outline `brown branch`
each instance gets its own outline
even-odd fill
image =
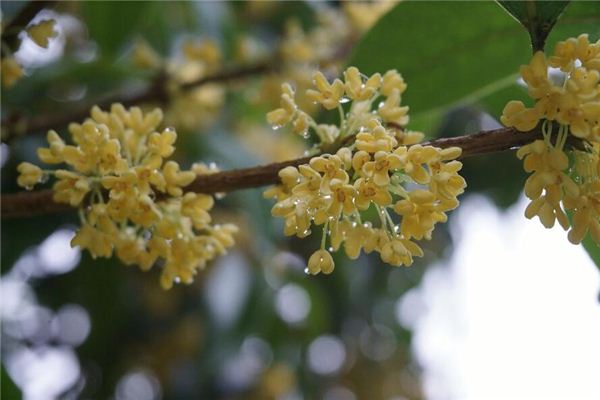
[[[103,109],[109,109],[113,103],[120,103],[127,107],[145,103],[153,103],[164,106],[169,100],[169,94],[166,87],[167,77],[161,72],[148,87],[134,92],[126,92],[120,91],[106,96],[96,101],[66,112],[28,117],[13,114],[2,120],[3,142],[9,142],[19,136],[37,133],[44,133],[51,129],[57,129],[65,126],[71,122],[83,120],[87,118],[93,105],[97,105]],[[185,92],[206,84],[231,82],[239,79],[264,73],[274,70],[277,63],[262,62],[252,65],[227,69],[211,75],[181,85],[180,89]]]
[[[187,191],[202,193],[217,193],[257,187],[279,183],[278,172],[286,166],[297,166],[309,162],[310,156],[298,159],[256,167],[226,171],[197,177],[193,183],[186,187]],[[494,130],[484,131],[475,134],[455,137],[436,139],[422,144],[444,148],[456,146],[463,149],[461,158],[504,151],[522,146],[542,137],[541,131],[537,130],[527,133],[519,132],[511,128],[502,128]],[[73,208],[65,204],[55,203],[52,199],[52,190],[41,190],[32,192],[22,192],[11,194],[5,194],[0,197],[0,202],[2,219],[24,217],[65,211]]]

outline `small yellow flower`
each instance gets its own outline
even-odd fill
[[[0,71],[2,86],[7,88],[13,86],[24,74],[23,70],[13,57],[6,57],[1,60],[0,66]]]
[[[381,85],[382,81],[381,75],[378,73],[374,74],[363,83],[363,80],[359,70],[355,67],[349,67],[344,73],[346,94],[352,99],[356,101],[368,100],[376,94]]]
[[[383,76],[382,84],[381,89],[381,93],[385,96],[391,96],[396,89],[400,95],[406,90],[407,86],[402,76],[398,71],[394,70],[388,70]]]
[[[180,167],[177,163],[173,161],[168,161],[163,168],[163,173],[166,183],[166,190],[171,196],[178,197],[182,196],[183,190],[180,188],[188,185],[193,182],[196,177],[195,173],[191,171],[180,171]]]
[[[423,256],[422,249],[416,244],[407,239],[395,238],[386,243],[381,250],[381,256],[383,261],[395,266],[401,266],[403,265],[408,266],[412,265],[414,256]]]
[[[551,86],[551,83],[548,77],[548,67],[545,54],[541,51],[537,51],[528,65],[521,66],[520,73],[528,88],[528,93],[532,98],[537,99],[545,95]]]
[[[73,247],[78,246],[84,249],[88,249],[93,258],[102,257],[109,257],[112,255],[113,247],[113,242],[110,236],[98,230],[86,223],[84,223],[71,241],[71,246]]]
[[[392,154],[382,151],[378,151],[374,156],[374,161],[367,162],[363,165],[362,170],[366,177],[372,178],[374,183],[380,186],[387,186],[390,182],[389,173],[401,167],[402,163],[400,158],[397,154]]]
[[[512,101],[508,102],[504,109],[501,117],[501,121],[505,126],[514,127],[518,130],[524,132],[532,130],[538,123],[541,117],[540,114],[536,108],[526,108],[522,101]]]
[[[337,108],[344,94],[344,84],[340,79],[335,79],[331,85],[326,78],[321,72],[317,71],[313,76],[313,82],[317,90],[310,89],[305,93],[312,101],[321,103],[320,104],[325,108],[329,110]]]
[[[420,239],[424,238],[431,239],[431,234],[436,223],[448,221],[445,213],[440,211],[437,202],[437,198],[435,194],[426,190],[418,189],[410,192],[408,198],[399,201],[394,205],[394,209],[398,214],[403,216],[400,231],[404,237]]]
[[[44,175],[43,171],[37,166],[33,164],[26,162],[21,162],[18,167],[19,176],[17,180],[18,185],[27,189],[30,190],[43,179]]]
[[[267,114],[267,121],[272,125],[276,127],[280,127],[285,125],[291,121],[295,115],[297,108],[294,99],[294,91],[290,85],[286,83],[281,86],[282,92],[280,103],[280,107],[268,113]]]
[[[148,138],[148,151],[151,153],[156,154],[164,158],[168,157],[172,155],[175,149],[174,144],[177,138],[177,134],[174,129],[170,128],[166,128],[162,133],[155,132],[151,134]]]
[[[405,126],[409,121],[408,110],[409,112],[409,107],[407,106],[400,107],[400,93],[398,89],[393,89],[391,93],[383,103],[379,107],[377,111],[381,117],[383,121],[401,126]]]
[[[330,253],[323,249],[321,249],[313,253],[309,259],[308,264],[308,269],[311,274],[315,275],[321,272],[325,274],[330,274],[333,270],[335,265],[332,257]]]
[[[351,215],[356,211],[356,207],[354,203],[354,200],[356,196],[356,189],[351,185],[338,180],[334,180],[331,185],[331,205],[328,210],[328,215],[337,218],[343,213],[346,215]]]
[[[220,63],[222,56],[221,52],[216,42],[210,39],[206,39],[200,42],[190,41],[189,40],[184,43],[182,48],[184,56],[189,60],[196,61],[203,61],[211,70],[217,67]]]
[[[53,185],[54,199],[57,202],[67,203],[75,207],[79,205],[90,190],[90,184],[86,176],[81,175],[65,170],[58,170],[54,173],[59,180]]]
[[[372,202],[380,206],[386,206],[392,203],[392,198],[386,187],[379,186],[375,182],[360,177],[355,183],[355,187],[357,190],[358,194],[355,201],[357,207],[362,210],[366,210]]]
[[[131,60],[136,67],[143,69],[159,69],[162,63],[162,60],[159,54],[144,40],[138,38],[134,44],[131,56]]]
[[[358,149],[370,153],[375,153],[378,151],[390,152],[396,146],[397,142],[394,136],[390,133],[382,126],[376,122],[370,124],[371,130],[360,132],[356,135],[356,145]]]
[[[202,194],[190,193],[186,193],[182,199],[182,214],[191,218],[196,229],[205,229],[207,225],[211,222],[211,217],[208,211],[213,207],[214,201],[212,196]]]

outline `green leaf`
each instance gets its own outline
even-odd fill
[[[600,246],[594,242],[590,234],[588,233],[582,242],[583,246],[592,260],[598,268],[600,273]]]
[[[403,97],[403,103],[410,106],[413,120],[429,121],[454,105],[469,103],[512,84],[519,65],[527,62],[530,55],[527,35],[518,25],[514,23],[498,5],[491,2],[402,2],[382,18],[364,37],[356,48],[349,63],[369,74],[395,68],[402,73],[408,84],[408,90]]]
[[[600,2],[572,2],[558,21],[547,38],[546,53],[550,54],[557,42],[562,41],[570,37],[576,37],[583,33],[589,33],[590,40],[594,41],[600,38]],[[482,98],[480,102],[491,115],[497,118],[501,115],[503,109],[507,102],[511,100],[520,100],[531,106],[532,101],[528,96],[524,87],[517,85],[516,78],[512,84],[497,91],[492,92],[487,96]],[[518,68],[515,71],[515,78],[518,77]]]
[[[140,2],[128,1],[120,1],[116,2],[108,1],[88,1],[81,2],[82,14],[88,27],[90,36],[98,45],[103,56],[114,56],[126,43],[128,39],[132,38],[137,31],[137,27],[143,19],[146,8],[153,3],[145,1]]]
[[[499,4],[528,30],[534,51],[543,50],[547,37],[554,25],[569,3],[569,1],[538,1],[528,0],[526,1],[498,1]]]

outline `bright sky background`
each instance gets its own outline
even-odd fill
[[[397,305],[400,322],[415,329],[413,352],[424,370],[424,383],[428,399],[600,399],[600,306],[598,299],[600,288],[600,274],[581,247],[570,244],[561,228],[546,230],[538,220],[529,221],[522,215],[528,200],[524,198],[506,212],[499,211],[485,197],[466,198],[456,213],[452,235],[456,242],[455,251],[448,262],[434,266],[429,270],[420,286],[407,294]]]

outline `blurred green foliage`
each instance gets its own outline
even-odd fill
[[[355,262],[336,256],[336,274],[309,280],[303,272],[303,258],[317,246],[316,241],[283,238],[281,223],[270,217],[270,205],[258,189],[231,194],[220,203],[216,219],[235,219],[246,229],[230,263],[248,287],[232,323],[223,325],[206,294],[222,264],[212,266],[189,287],[177,287],[166,293],[158,289],[157,270],[146,273],[121,265],[115,260],[93,260],[85,254],[75,270],[66,274],[29,280],[41,303],[55,310],[64,303],[78,303],[91,314],[92,333],[77,351],[87,382],[80,396],[88,398],[110,398],[124,373],[141,366],[151,369],[159,378],[165,398],[263,398],[256,386],[237,391],[221,381],[224,367],[248,337],[260,337],[271,347],[273,362],[292,365],[304,398],[322,398],[324,390],[336,383],[349,385],[359,398],[383,399],[383,378],[396,371],[408,371],[418,389],[397,392],[408,398],[421,398],[416,368],[410,354],[411,333],[396,323],[394,312],[395,301],[419,283],[428,265],[444,256],[452,242],[445,228],[437,229],[432,242],[425,244],[425,257],[409,269],[383,266],[376,257],[362,257]],[[528,62],[531,52],[527,33],[495,2],[402,2],[385,15],[353,48],[347,64],[354,64],[367,74],[394,68],[401,72],[409,85],[403,103],[410,105],[415,129],[425,129],[430,137],[472,133],[494,122],[509,99],[525,99],[525,90],[516,84],[518,67]],[[145,38],[162,54],[169,54],[182,36],[208,34],[217,38],[231,54],[237,37],[249,32],[259,32],[273,43],[291,17],[299,18],[306,30],[312,26],[320,5],[303,2],[273,4],[274,9],[249,16],[246,3],[140,2],[87,1],[63,4],[67,11],[81,20],[98,51],[96,58],[82,62],[71,54],[35,72],[16,87],[3,93],[2,113],[19,108],[30,114],[56,112],[85,101],[91,101],[128,84],[146,82],[150,77],[134,69],[125,56],[136,38]],[[233,117],[257,120],[257,108],[238,95],[234,88],[216,124],[205,132],[192,132],[179,138],[183,165],[199,159],[218,162],[222,169],[250,166],[260,163],[259,157],[239,142]],[[519,197],[525,179],[520,162],[509,153],[469,160],[464,169],[471,193],[480,192],[492,197],[500,207],[508,207]],[[39,244],[54,230],[77,223],[74,215],[68,214],[2,222],[2,275],[7,274],[26,249]],[[342,336],[356,346],[347,350],[355,362],[338,377],[316,376],[306,364],[307,347],[317,336],[327,333]],[[547,40],[548,49],[559,40],[587,31],[594,40],[600,35],[600,3],[575,2],[567,6]],[[362,327],[381,323],[392,328],[398,348],[386,362],[374,362],[356,349]],[[275,302],[282,285],[293,284],[305,291],[312,306],[304,324],[288,325],[277,313]],[[2,191],[14,191],[16,162],[29,159],[42,140],[38,137],[11,142],[9,161],[3,167]],[[536,2],[539,19],[548,24],[559,15],[567,2]],[[84,86],[84,98],[58,101],[47,93],[74,86]],[[15,399],[15,388],[2,368],[2,398]],[[522,21],[523,3],[503,2],[512,14]],[[583,243],[599,266],[599,247],[587,240]],[[2,2],[3,13],[10,18],[14,3]],[[220,283],[219,290],[244,290]],[[327,6],[338,7],[337,1]]]

